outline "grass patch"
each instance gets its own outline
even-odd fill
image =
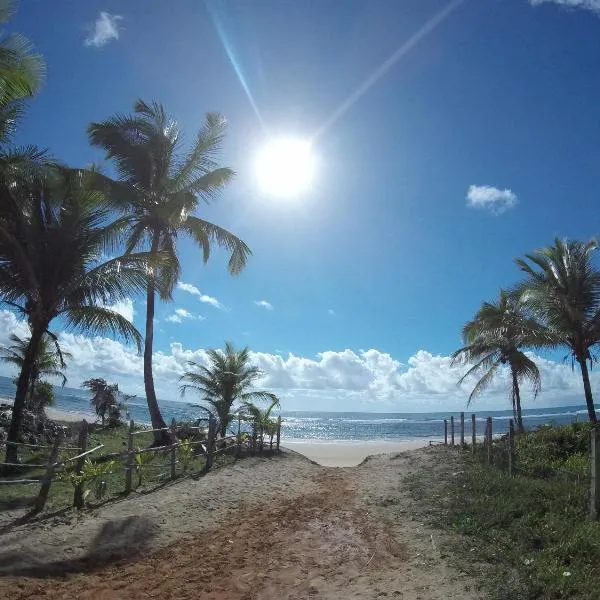
[[[139,470],[133,473],[133,487],[136,493],[148,493],[170,481],[170,450],[140,455],[148,458],[139,465]],[[103,455],[123,452],[127,450],[128,428],[124,426],[112,429],[92,428],[88,437],[89,450],[103,443],[104,447],[91,455],[90,473],[101,465]],[[83,485],[91,490],[87,496],[87,504],[91,507],[122,497],[125,490],[125,457],[114,459],[114,463],[99,479],[105,482],[106,488],[101,498],[96,497],[96,481],[89,479]],[[0,510],[9,510],[32,505],[39,491],[39,484],[0,484]],[[45,511],[50,512],[69,508],[73,505],[74,487],[75,481],[68,470],[61,470],[52,484]],[[46,464],[50,450],[34,451],[27,449],[21,453],[22,464]],[[185,476],[198,476],[205,467],[205,458],[194,454],[187,461]],[[46,469],[42,467],[20,468],[14,479],[33,479],[41,477]],[[213,463],[213,470],[234,463],[236,459],[229,451],[216,454]],[[135,448],[147,448],[153,441],[152,432],[135,434],[134,441]],[[63,446],[77,446],[78,427],[71,424],[70,436],[63,442]],[[182,457],[178,452],[176,470],[178,478],[184,475]],[[65,450],[60,453],[61,460],[77,455],[78,451]]]
[[[461,468],[439,481],[437,490],[426,489],[417,476],[406,482],[415,500],[429,499],[429,517],[435,525],[461,534],[454,550],[458,565],[480,579],[490,600],[556,600],[560,599],[597,600],[600,596],[600,521],[589,521],[589,425],[575,424],[566,427],[546,428],[520,436],[516,445],[517,464],[523,468],[511,479],[502,468],[484,466],[479,456],[461,454]]]

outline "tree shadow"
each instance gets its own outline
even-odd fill
[[[159,527],[147,517],[131,516],[126,518],[105,522],[92,541],[87,552],[83,557],[75,559],[67,559],[51,562],[46,562],[43,556],[25,552],[13,551],[0,554],[0,576],[22,576],[40,578],[86,572],[92,572],[119,560],[130,560],[138,556],[148,549],[149,543],[158,533]]]

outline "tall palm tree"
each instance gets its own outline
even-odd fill
[[[488,387],[501,367],[508,366],[511,378],[510,393],[514,417],[519,431],[524,431],[521,407],[520,385],[527,379],[532,385],[535,397],[541,389],[541,379],[537,365],[520,349],[525,346],[536,347],[540,345],[543,335],[538,323],[525,313],[522,304],[516,296],[501,290],[498,302],[484,302],[473,319],[465,324],[462,334],[464,346],[452,354],[453,364],[462,363],[475,363],[459,380],[459,385],[472,375],[482,374],[469,396],[468,404]]]
[[[598,245],[594,238],[588,242],[556,239],[554,245],[542,248],[515,261],[526,276],[519,289],[524,301],[530,309],[546,327],[550,341],[549,346],[567,346],[572,359],[578,363],[580,367],[589,418],[592,423],[597,421],[588,368],[588,360],[591,365],[595,357],[592,352],[592,347],[600,342],[600,271],[593,265],[592,256]]]
[[[70,353],[62,351],[56,340],[54,340],[46,333],[42,338],[39,349],[39,353],[32,368],[32,371],[28,394],[28,401],[32,398],[35,391],[36,385],[43,377],[51,377],[61,379],[62,387],[66,384],[67,378],[64,372],[66,365],[65,360],[70,360],[72,357]],[[17,367],[20,372],[25,362],[25,355],[31,338],[21,338],[15,334],[11,334],[9,339],[13,344],[7,347],[0,347],[0,360]]]
[[[59,318],[65,327],[95,334],[110,334],[136,341],[141,348],[141,336],[130,322],[115,311],[99,306],[110,304],[140,292],[145,288],[148,270],[155,264],[147,252],[102,261],[102,257],[113,252],[122,231],[122,222],[110,222],[110,211],[99,192],[89,192],[85,174],[57,171],[54,177],[33,181],[0,178],[0,301],[20,313],[27,319],[31,333],[18,379],[11,424],[8,433],[8,442],[17,442],[21,431],[23,412],[32,375],[44,336],[54,337],[48,328],[54,319]],[[8,443],[5,462],[16,463],[17,447]]]
[[[149,273],[146,290],[146,314],[144,356],[144,380],[146,396],[154,430],[167,427],[158,407],[153,378],[152,361],[154,327],[155,297],[157,290],[163,300],[169,300],[180,274],[177,246],[178,237],[188,236],[202,249],[204,262],[208,260],[212,244],[216,243],[230,252],[229,269],[231,274],[238,274],[245,266],[250,250],[244,242],[226,230],[193,215],[201,200],[210,201],[231,179],[234,173],[231,169],[218,166],[216,159],[224,138],[226,122],[220,115],[210,113],[188,152],[180,152],[181,134],[177,123],[169,118],[162,105],[139,100],[135,103],[133,115],[116,115],[101,123],[93,123],[87,128],[92,145],[105,149],[108,158],[113,160],[118,174],[118,181],[103,180],[115,204],[130,215],[126,253],[144,247],[153,255],[159,251],[167,252],[172,258],[169,266]],[[156,436],[159,443],[163,436]]]
[[[253,384],[264,375],[258,367],[251,365],[248,346],[238,351],[231,342],[226,342],[225,350],[207,349],[208,367],[192,361],[187,362],[190,368],[179,380],[185,383],[179,386],[183,396],[188,390],[192,390],[202,395],[206,410],[217,419],[220,437],[225,437],[227,428],[234,417],[234,404],[245,405],[256,400],[278,401],[277,396],[269,392],[253,390]]]

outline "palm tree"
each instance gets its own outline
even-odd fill
[[[252,390],[253,384],[264,375],[256,366],[251,365],[248,346],[238,351],[231,342],[227,342],[224,350],[211,349],[207,350],[208,366],[201,365],[192,361],[187,362],[190,368],[180,379],[184,384],[179,386],[183,396],[189,389],[201,394],[206,405],[204,408],[217,420],[219,435],[225,437],[227,428],[234,417],[233,407],[236,402],[241,405],[246,405],[254,400],[278,401],[277,396],[269,392]]]
[[[119,406],[119,393],[118,384],[108,384],[103,378],[93,378],[83,382],[82,387],[89,389],[92,395],[90,402],[96,413],[101,419],[103,427],[105,423],[105,417],[111,411],[112,407]]]
[[[69,353],[62,351],[56,340],[45,334],[42,338],[39,349],[39,353],[33,366],[26,405],[30,410],[36,386],[43,377],[61,378],[62,387],[66,384],[67,378],[63,371],[66,367],[65,360],[69,360],[73,357]],[[13,344],[7,347],[0,347],[0,360],[16,366],[20,372],[24,364],[26,351],[30,341],[29,338],[21,338],[15,334],[11,334],[9,339]]]
[[[270,446],[272,450],[273,438],[277,430],[277,421],[270,418],[271,413],[274,408],[280,406],[280,399],[274,395],[270,403],[267,408],[262,408],[251,402],[246,402],[243,407],[252,419],[254,426],[260,433],[261,443],[260,441],[261,451],[263,446],[263,439],[265,433],[270,436]]]
[[[107,158],[113,160],[119,177],[118,181],[102,181],[116,205],[130,215],[126,253],[141,248],[148,248],[152,256],[159,251],[167,252],[172,258],[169,266],[149,273],[146,290],[146,313],[144,359],[144,380],[146,396],[154,430],[167,427],[158,407],[153,378],[152,363],[154,327],[155,297],[157,290],[163,300],[169,300],[180,274],[177,246],[178,237],[186,235],[202,249],[204,262],[208,260],[213,242],[230,252],[229,267],[230,274],[238,274],[244,267],[251,252],[246,244],[230,232],[193,215],[201,200],[209,201],[232,179],[232,169],[217,166],[216,158],[224,137],[226,122],[219,114],[208,114],[189,151],[185,154],[178,152],[181,144],[181,134],[177,123],[169,118],[162,105],[139,100],[134,104],[134,115],[116,115],[101,123],[92,123],[88,129],[91,144],[106,150]],[[160,442],[164,436],[157,434],[156,442]]]
[[[538,250],[515,261],[527,277],[518,288],[524,301],[533,313],[545,326],[548,332],[549,346],[567,346],[573,361],[577,362],[580,367],[588,413],[590,421],[595,423],[597,419],[589,376],[588,363],[592,364],[595,357],[590,349],[600,341],[600,271],[593,265],[592,256],[598,245],[594,238],[588,242],[556,239],[553,245]]]
[[[53,336],[49,330],[50,323],[58,316],[66,327],[95,334],[110,334],[134,341],[141,347],[141,335],[130,322],[115,311],[99,306],[110,304],[140,292],[145,288],[148,270],[155,265],[147,252],[102,261],[102,257],[113,252],[122,231],[122,222],[109,223],[110,211],[99,192],[90,192],[85,174],[56,171],[54,177],[31,181],[0,179],[0,301],[20,313],[27,319],[31,333],[18,379],[11,424],[8,433],[8,442],[17,442],[21,431],[23,412],[30,383],[45,335]],[[7,443],[6,462],[15,463],[17,458],[16,445]]]
[[[526,314],[518,298],[501,290],[499,300],[495,302],[484,302],[472,321],[465,323],[462,334],[464,346],[452,354],[452,363],[476,363],[457,381],[460,386],[470,375],[483,373],[470,394],[467,405],[488,387],[501,367],[507,364],[511,377],[511,398],[514,416],[518,431],[524,431],[521,409],[520,385],[527,379],[532,385],[535,398],[541,389],[541,378],[536,364],[520,349],[527,346],[534,347],[541,345],[543,334],[538,323]]]
[[[39,88],[44,76],[45,68],[44,63],[41,57],[33,53],[31,44],[26,38],[19,34],[11,34],[3,36],[0,40],[0,113],[13,102],[34,94]],[[0,0],[0,23],[5,23],[15,14],[15,3],[10,0]]]

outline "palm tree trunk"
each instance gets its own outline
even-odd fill
[[[153,375],[153,367],[152,363],[153,357],[154,315],[155,313],[155,276],[153,272],[148,278],[147,291],[147,302],[144,349],[144,380],[145,392],[153,430],[166,428],[166,424],[163,418],[158,405],[154,384]],[[155,443],[159,444],[168,443],[169,439],[168,432],[154,432]],[[155,234],[152,241],[151,250],[151,255],[155,255],[158,251],[159,237]]]
[[[593,398],[586,358],[579,359],[578,357],[578,361],[580,365],[584,388],[585,395],[589,418],[590,422],[597,423],[597,418]]]
[[[11,422],[8,432],[7,438],[7,442],[17,442],[22,428],[23,418],[23,414],[29,391],[31,378],[43,335],[46,328],[44,325],[33,325],[30,340],[26,350],[21,370],[17,382],[17,387],[13,406]],[[16,463],[18,456],[18,448],[16,445],[7,443],[6,448],[6,463]]]
[[[522,433],[525,431],[522,418],[521,402],[520,397],[520,391],[519,387],[517,374],[514,368],[511,367],[512,382],[513,388],[514,409],[517,428],[518,433]]]

